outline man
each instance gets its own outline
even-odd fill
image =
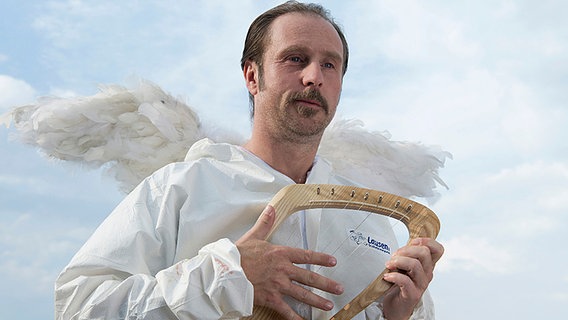
[[[237,318],[251,314],[253,304],[271,307],[287,319],[301,319],[300,315],[317,318],[326,311],[343,307],[332,303],[351,285],[313,272],[310,266],[336,267],[337,259],[331,255],[307,249],[318,248],[317,221],[304,214],[285,222],[275,237],[275,243],[289,234],[300,233],[307,244],[304,249],[270,243],[263,240],[274,222],[275,210],[265,204],[284,186],[295,183],[356,184],[335,174],[330,164],[315,155],[324,130],[334,116],[339,99],[348,57],[347,45],[341,31],[321,7],[290,2],[267,11],[254,21],[249,30],[242,59],[243,74],[253,103],[253,127],[251,139],[242,147],[203,140],[193,145],[184,162],[164,167],[142,182],[108,217],[63,271],[56,282],[56,318],[67,319],[99,318],[103,319],[198,319]],[[399,249],[386,264],[389,269],[405,271],[389,273],[384,279],[396,285],[361,317],[397,319],[408,319],[413,312],[422,319],[430,314],[428,303],[420,301],[431,279],[435,263],[443,253],[443,247],[432,239],[419,239],[412,245]],[[392,242],[392,232],[383,221],[373,228],[386,231],[381,236]],[[384,265],[373,265],[377,275]]]

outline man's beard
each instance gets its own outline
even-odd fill
[[[300,100],[317,101],[320,106],[323,110],[327,117],[329,113],[329,109],[327,101],[321,94],[318,90],[313,89],[309,89],[308,91],[297,92],[292,94],[285,99],[285,104],[295,104]],[[315,108],[305,107],[302,103],[297,104],[296,111],[302,116],[306,118],[310,118],[320,111],[313,109]]]
[[[321,135],[331,120],[329,106],[327,101],[318,90],[310,89],[309,90],[291,93],[283,97],[281,104],[276,117],[284,135],[285,139],[297,142],[304,142],[311,141],[310,137],[316,137]],[[318,103],[321,107],[310,107],[301,102],[301,100],[314,101]],[[318,114],[323,112],[323,117],[319,119]],[[292,114],[295,110],[297,115]]]

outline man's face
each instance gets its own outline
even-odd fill
[[[264,122],[265,129],[269,130],[273,136],[299,142],[308,137],[321,135],[333,117],[340,97],[342,83],[343,51],[342,43],[336,31],[330,23],[321,18],[311,14],[289,13],[275,19],[270,28],[270,36],[264,54],[259,90],[255,97],[255,126],[260,121]]]

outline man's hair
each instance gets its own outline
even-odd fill
[[[327,9],[320,5],[311,3],[307,4],[294,1],[288,1],[265,12],[256,18],[250,26],[245,40],[243,52],[241,60],[241,68],[244,70],[245,63],[250,60],[256,63],[259,67],[259,77],[262,76],[262,61],[269,39],[269,31],[271,23],[278,17],[288,13],[302,13],[313,14],[322,18],[332,24],[332,25],[337,32],[342,42],[344,59],[343,63],[342,74],[344,75],[347,70],[349,51],[346,39],[340,26],[334,20]],[[254,101],[253,97],[249,92],[249,96],[251,107],[251,119],[254,112]]]

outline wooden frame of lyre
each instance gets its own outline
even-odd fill
[[[285,187],[276,194],[269,204],[275,208],[276,215],[275,222],[271,231],[267,237],[268,240],[272,234],[287,217],[296,212],[308,209],[324,208],[349,209],[379,214],[399,220],[407,227],[409,234],[409,242],[413,239],[421,237],[436,238],[440,229],[440,223],[435,213],[425,206],[411,200],[381,191],[349,186],[322,184],[297,184]],[[352,318],[382,296],[393,285],[383,279],[383,275],[390,271],[386,269],[361,292],[331,318],[333,320],[343,320]],[[282,319],[276,311],[265,307],[255,306],[252,316],[244,318],[257,320]]]

